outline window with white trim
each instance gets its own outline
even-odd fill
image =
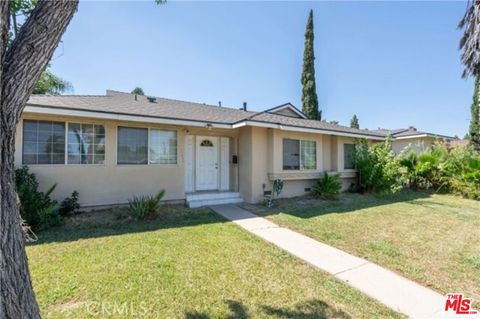
[[[283,170],[315,170],[317,166],[316,145],[315,141],[302,140],[288,139],[283,139]]]
[[[23,164],[65,164],[65,123],[61,122],[30,120],[23,120],[23,145],[22,158]]]
[[[118,127],[117,142],[117,164],[126,164],[135,165],[148,164],[148,129],[146,128]]]
[[[353,144],[344,144],[344,169],[355,169],[354,153],[355,145]]]
[[[152,129],[150,129],[150,144],[149,148],[150,156],[149,160],[150,164],[177,164],[177,132],[175,131]]]
[[[126,127],[118,127],[117,162],[120,166],[126,164],[133,165],[160,164],[177,164],[177,131],[154,129]]]
[[[67,164],[104,164],[105,160],[105,129],[103,125],[76,123],[68,123],[68,151]]]

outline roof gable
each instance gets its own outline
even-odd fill
[[[263,112],[269,113],[298,118],[307,119],[307,116],[292,104],[290,103],[286,103],[276,107],[266,110]]]

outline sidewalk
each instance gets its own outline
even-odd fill
[[[211,207],[215,212],[232,221],[243,228],[299,258],[324,271],[398,312],[402,313],[412,318],[419,318],[423,319],[444,317],[445,299],[442,295],[362,258],[356,257],[336,248],[327,245],[301,234],[279,226],[265,219],[234,205],[222,205]]]

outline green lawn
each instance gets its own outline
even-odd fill
[[[433,195],[424,193],[405,192],[383,197],[354,194],[343,194],[339,201],[329,202],[306,197],[295,200],[278,200],[276,208],[268,210],[261,206],[249,206],[248,209],[267,216],[273,222],[305,234],[311,237],[386,267],[442,293],[453,292],[463,292],[469,297],[474,297],[476,304],[480,299],[480,202],[447,195]]]
[[[67,221],[67,225],[39,234],[40,242],[27,247],[34,287],[44,318],[86,318],[90,317],[119,318],[268,318],[396,318],[400,316],[353,289],[255,237],[229,222],[223,220],[208,209],[191,210],[177,206],[163,207],[164,216],[155,220],[141,222],[129,220],[121,210],[83,214]]]

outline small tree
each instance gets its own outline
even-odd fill
[[[462,77],[466,78],[471,75],[476,77],[480,76],[480,39],[478,32],[480,25],[480,1],[476,0],[468,1],[468,6],[464,16],[459,22],[458,27],[463,30],[463,34],[460,40],[460,49],[462,50],[461,61],[464,66],[464,71]]]
[[[8,40],[9,44],[12,44],[14,39],[18,34],[22,26],[22,21],[26,21],[37,4],[38,0],[10,0],[10,8],[11,24],[8,36]],[[58,95],[66,92],[73,91],[73,87],[71,83],[59,77],[46,69],[41,75],[33,90],[33,94],[43,94]]]
[[[306,28],[304,49],[303,68],[301,79],[302,89],[302,112],[310,119],[321,120],[321,113],[318,106],[318,99],[316,91],[315,72],[314,59],[315,61],[314,50],[314,37],[313,14],[313,10],[310,10]]]
[[[356,115],[353,115],[353,116],[350,123],[350,127],[353,128],[359,129],[360,128],[358,118]]]
[[[480,81],[478,76],[475,80],[474,90],[471,108],[471,117],[469,131],[468,135],[469,137],[469,142],[472,147],[478,151],[480,151],[480,100],[479,96],[480,92]]]
[[[32,94],[45,94],[58,95],[67,92],[72,91],[73,87],[70,82],[62,79],[49,71],[44,71],[41,75],[39,80],[35,86]]]
[[[141,96],[145,95],[144,91],[140,86],[139,88],[138,86],[134,88],[131,92],[131,94],[132,94],[143,95]]]

